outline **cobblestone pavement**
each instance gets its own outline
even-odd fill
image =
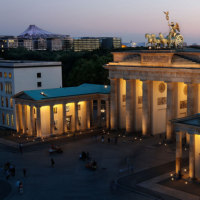
[[[11,186],[12,190],[5,200],[11,200],[26,199],[33,200],[58,199],[62,200],[67,199],[108,200],[113,199],[117,200],[126,199],[142,199],[146,200],[151,199],[156,199],[156,196],[129,190],[126,188],[116,186],[111,188],[111,182],[128,173],[128,168],[132,167],[135,173],[150,168],[169,162],[174,160],[175,155],[173,145],[163,146],[165,145],[157,145],[159,140],[153,137],[142,140],[128,137],[120,137],[116,145],[111,137],[111,143],[107,143],[107,135],[104,143],[101,142],[101,138],[92,137],[79,139],[57,141],[54,143],[61,144],[64,153],[50,156],[48,152],[49,143],[39,144],[23,148],[23,154],[19,153],[18,149],[1,145],[0,146],[1,167],[7,160],[16,166],[16,176],[9,179],[8,182]],[[89,152],[92,158],[96,160],[99,168],[95,171],[90,171],[84,167],[86,162],[79,160],[79,154],[83,151]],[[15,186],[18,179],[22,180],[24,187],[24,191],[23,195],[19,195]],[[27,168],[27,177],[23,178],[22,168]],[[55,161],[55,167],[51,168],[50,161],[52,157]],[[5,180],[5,175],[1,173],[0,179]]]

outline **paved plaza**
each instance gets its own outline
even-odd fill
[[[106,136],[103,144],[100,137],[91,136],[78,138],[65,139],[54,141],[55,144],[61,144],[64,152],[60,154],[49,156],[48,149],[51,144],[47,142],[29,146],[23,148],[23,154],[21,154],[17,148],[10,147],[0,144],[1,167],[8,161],[16,166],[16,176],[6,181],[5,175],[1,171],[0,179],[5,182],[0,183],[9,183],[11,187],[11,191],[8,186],[6,191],[0,191],[0,195],[6,192],[10,194],[5,198],[2,196],[1,198],[6,200],[31,199],[29,200],[61,199],[71,199],[76,200],[81,199],[94,200],[106,200],[114,199],[118,200],[125,199],[176,199],[167,195],[145,191],[134,187],[134,183],[138,182],[138,176],[143,181],[151,178],[157,174],[150,169],[155,169],[156,166],[160,166],[161,172],[167,170],[166,163],[174,169],[175,149],[174,145],[158,145],[160,138],[151,137],[144,139],[140,139],[132,137],[120,137],[117,144],[114,144],[114,138],[111,138],[111,143],[108,143],[107,138],[110,136]],[[86,161],[79,160],[79,156],[82,151],[89,152],[91,157],[97,161],[98,169],[95,171],[91,171],[85,168]],[[16,189],[16,182],[19,178],[24,184],[24,192],[21,196]],[[55,167],[52,169],[50,160],[52,157],[55,161]],[[27,177],[23,178],[23,168],[27,168]],[[116,181],[117,184],[111,187],[111,181]],[[130,188],[126,186],[130,183]]]

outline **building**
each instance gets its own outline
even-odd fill
[[[55,34],[44,30],[34,25],[30,25],[25,31],[18,36],[18,40],[19,46],[21,46],[29,50],[46,50],[53,51],[68,50],[72,49],[72,38],[68,35]],[[32,41],[32,45],[31,43],[30,41]]]
[[[47,50],[54,51],[61,51],[63,48],[63,44],[62,39],[58,38],[47,38]]]
[[[189,134],[190,138],[189,143],[189,169],[188,178],[192,180],[195,179],[200,180],[200,164],[199,166],[200,160],[200,115],[199,113],[197,114],[179,119],[175,119],[171,121],[174,125],[175,130],[176,134],[176,174],[180,176],[183,172],[182,165],[181,166],[182,156],[182,144],[183,138],[185,134]]]
[[[12,48],[17,48],[18,46],[18,41],[17,37],[11,36],[0,36],[0,48],[2,51]]]
[[[54,88],[62,87],[62,70],[61,63],[59,62],[24,61],[12,61],[0,60],[0,91],[1,89],[0,98],[0,126],[9,128],[16,129],[15,110],[15,102],[11,97],[15,94],[21,91],[28,90]]]
[[[25,133],[32,136],[41,137],[47,137],[52,135],[65,133],[68,132],[83,131],[91,128],[92,127],[105,127],[109,128],[109,96],[110,90],[109,86],[90,84],[82,84],[81,86],[75,87],[36,90],[24,91],[14,95],[14,97],[16,104],[16,124],[17,132]]]
[[[104,68],[109,70],[109,75],[111,87],[111,92],[110,97],[111,101],[110,116],[111,129],[125,129],[127,133],[142,132],[143,137],[150,134],[154,135],[162,133],[166,133],[167,140],[171,140],[173,136],[173,127],[171,121],[171,119],[183,117],[200,112],[200,64],[199,59],[200,55],[200,51],[188,49],[189,50],[142,50],[138,51],[116,52],[113,53],[114,61],[105,65]]]
[[[83,37],[81,38],[74,38],[73,41],[73,49],[75,52],[84,51],[92,51],[100,48],[100,40],[99,38],[89,37]]]
[[[30,39],[22,38],[18,38],[18,47],[22,47],[28,50],[33,50],[34,49],[33,46],[33,41]]]
[[[114,49],[121,48],[122,44],[121,42],[121,38],[117,37],[104,37],[100,38],[101,40],[101,48],[108,49]]]

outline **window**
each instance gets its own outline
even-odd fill
[[[5,90],[6,94],[12,94],[12,83],[10,82],[6,82],[5,85]]]
[[[4,78],[7,78],[7,72],[4,72]]]
[[[37,73],[37,78],[41,78],[41,73]]]
[[[53,113],[57,113],[57,107],[53,107]]]
[[[6,123],[9,127],[9,122],[10,124],[9,119],[9,114],[6,114]]]
[[[3,90],[3,83],[1,81],[0,86],[2,92]]]
[[[12,78],[12,74],[10,72],[9,74],[9,78]]]
[[[3,108],[4,104],[4,97],[1,97],[1,105]]]
[[[11,97],[10,102],[10,107],[13,108],[13,99]]]
[[[0,72],[0,77],[2,77],[2,72]]]
[[[14,127],[14,115],[12,113],[11,118],[11,126]]]
[[[41,87],[42,85],[42,83],[41,82],[37,82],[37,87]]]
[[[6,96],[6,107],[8,107],[8,98]]]

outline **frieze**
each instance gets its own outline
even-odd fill
[[[142,64],[146,64],[157,63],[163,63],[161,64],[166,63],[171,63],[171,56],[169,57],[170,56],[166,56],[156,55],[158,56],[154,55],[146,55],[144,56],[143,54],[142,59]]]

